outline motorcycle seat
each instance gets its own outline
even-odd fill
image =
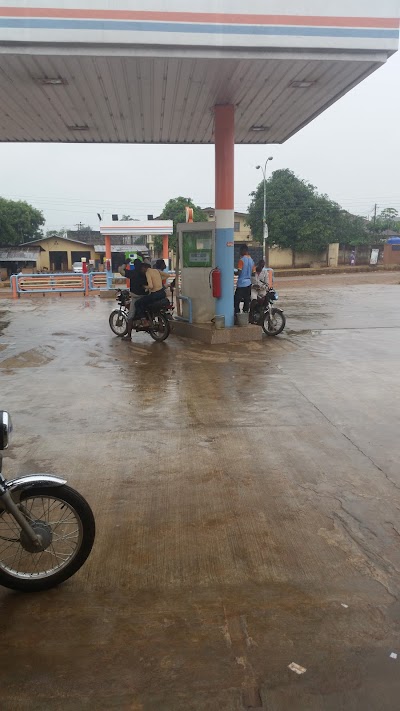
[[[158,301],[154,302],[149,305],[149,310],[154,311],[152,312],[157,311],[161,309],[165,309],[170,307],[170,303],[168,298],[163,298]]]

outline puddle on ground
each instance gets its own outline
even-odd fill
[[[311,320],[326,319],[330,318],[329,314],[320,312],[308,312],[302,313],[299,311],[294,311],[286,309],[285,313],[288,318],[299,320]]]
[[[302,329],[298,330],[293,330],[287,329],[286,331],[286,335],[289,336],[300,336],[309,335],[314,336],[319,335],[321,334],[321,330]]]
[[[0,363],[0,368],[9,370],[12,369],[23,368],[40,367],[47,364],[52,361],[54,357],[52,348],[48,347],[40,350],[36,349],[32,349],[7,358]]]

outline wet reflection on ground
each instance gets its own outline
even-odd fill
[[[2,590],[2,706],[7,709],[143,709],[147,711],[227,710],[248,708],[251,698],[275,711],[396,709],[400,683],[390,652],[398,650],[398,599],[400,582],[399,467],[400,385],[397,376],[400,348],[397,284],[279,289],[280,303],[289,318],[284,336],[242,346],[206,346],[172,336],[164,344],[153,343],[146,334],[136,335],[131,345],[114,337],[107,324],[112,301],[56,298],[3,303],[0,310],[0,350],[1,406],[12,410],[15,427],[14,446],[4,463],[7,475],[45,470],[64,476],[90,500],[96,515],[98,534],[93,554],[84,569],[64,587],[41,595],[22,597]],[[287,668],[292,661],[308,669],[300,679]]]

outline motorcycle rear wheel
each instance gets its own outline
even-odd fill
[[[45,487],[37,486],[25,491],[21,496],[21,504],[24,513],[36,531],[41,534],[44,545],[43,550],[31,553],[31,546],[12,516],[7,511],[0,514],[0,584],[8,588],[25,592],[39,592],[56,586],[68,579],[82,567],[89,555],[93,546],[95,535],[95,520],[89,504],[77,491],[65,485],[58,487]]]
[[[125,336],[128,330],[127,319],[126,314],[118,309],[116,309],[110,313],[109,322],[110,327],[114,334],[120,337]]]
[[[155,326],[155,328],[150,328],[149,331],[150,336],[157,342],[161,342],[167,339],[170,333],[170,325],[169,321],[167,317],[164,313],[159,312],[151,316],[150,320],[151,324]]]
[[[265,314],[263,323],[262,327],[267,336],[276,336],[280,334],[284,329],[286,324],[286,318],[283,312],[279,309],[275,308],[271,310],[271,318],[268,310]]]

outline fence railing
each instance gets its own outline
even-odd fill
[[[14,298],[19,298],[21,294],[48,293],[78,293],[87,294],[91,291],[107,290],[108,286],[108,280],[106,272],[92,272],[87,274],[79,273],[37,274],[27,274],[13,275],[10,280],[11,287]]]
[[[87,274],[79,273],[35,274],[27,274],[13,275],[10,280],[13,296],[15,298],[19,298],[21,294],[45,293],[80,293],[87,294],[91,291],[101,291],[111,289],[113,285],[111,272],[91,272]],[[271,287],[273,284],[274,274],[272,269],[268,269],[268,282]],[[169,278],[168,283],[176,276],[175,272],[171,272]],[[237,283],[237,275],[235,275],[233,281],[235,287]],[[181,276],[179,273],[178,278],[178,282],[181,286]],[[184,296],[182,300],[187,299]]]
[[[88,274],[89,280],[89,290],[106,290],[110,288],[109,278],[106,272],[91,272]]]

